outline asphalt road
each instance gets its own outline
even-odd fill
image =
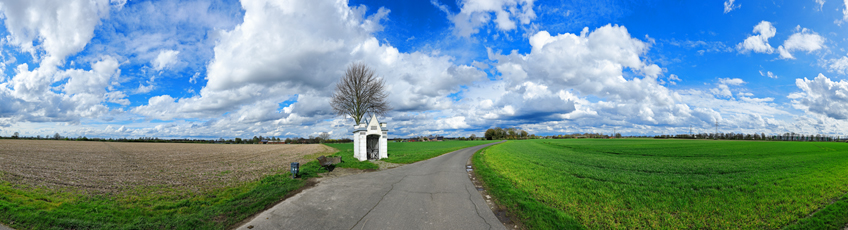
[[[462,149],[428,160],[386,170],[329,179],[288,199],[265,211],[237,229],[395,229],[505,229],[489,208],[468,177],[465,166],[467,161],[476,151],[490,144]]]
[[[3,224],[0,224],[0,230],[13,230],[12,228],[8,227]]]

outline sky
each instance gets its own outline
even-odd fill
[[[301,0],[186,1],[68,0],[0,0],[0,136],[53,136],[194,138],[305,137],[327,131],[334,138],[349,138],[354,120],[334,113],[329,104],[336,83],[351,63],[365,63],[384,79],[392,111],[378,119],[388,123],[390,139],[428,135],[458,136],[481,135],[490,127],[516,127],[537,135],[588,133],[648,135],[723,132],[781,134],[786,133],[848,135],[848,0],[746,1],[621,1],[605,0],[545,1],[523,0]]]

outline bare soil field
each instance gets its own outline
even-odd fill
[[[314,159],[319,154],[330,154],[336,150],[323,145],[235,145],[213,144],[151,143],[96,142],[41,140],[0,140],[0,179],[16,184],[62,190],[98,194],[109,194],[138,191],[154,191],[158,193],[167,193],[171,191],[190,191],[194,192],[226,187],[247,181],[251,181],[276,172],[289,170],[290,163],[296,161],[302,164]],[[157,188],[152,190],[147,190],[142,188]]]

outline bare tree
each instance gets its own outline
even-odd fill
[[[361,63],[354,63],[349,66],[341,80],[337,83],[335,92],[330,103],[336,113],[341,116],[350,115],[358,125],[367,112],[376,115],[383,115],[392,109],[386,101],[388,95],[385,91],[385,83],[383,79],[377,77],[371,68]]]
[[[319,134],[319,138],[323,139],[321,140],[326,140],[330,138],[330,134],[326,132],[321,132],[323,133]]]

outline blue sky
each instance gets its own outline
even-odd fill
[[[468,136],[492,127],[518,127],[539,135],[592,132],[609,133],[614,129],[626,135],[648,135],[714,131],[717,120],[721,132],[782,134],[787,133],[848,135],[848,50],[848,9],[844,0],[772,1],[539,1],[526,0],[338,1],[124,1],[120,0],[12,1],[0,1],[2,16],[0,51],[0,135],[52,135],[102,137],[223,138],[260,136],[303,137],[329,131],[334,138],[348,137],[352,119],[335,115],[328,104],[334,85],[349,64],[359,62],[369,65],[386,81],[394,111],[381,118],[391,126],[393,138],[426,135]]]

